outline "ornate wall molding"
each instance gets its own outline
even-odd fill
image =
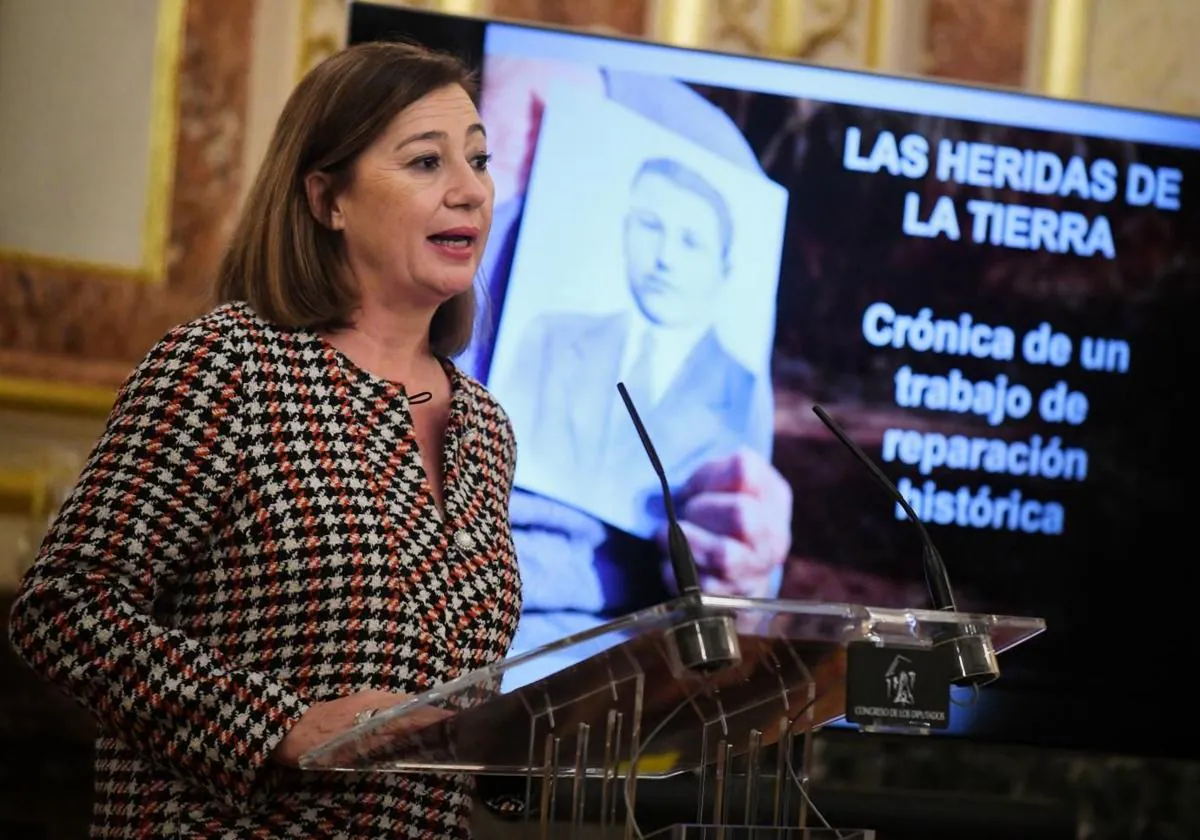
[[[712,11],[712,0],[652,0],[648,13],[647,36],[659,42],[687,47],[700,48],[708,45],[710,36]]]
[[[347,0],[299,0],[300,6],[297,60],[295,64],[297,81],[323,60],[336,52],[346,44],[348,5]]]
[[[1031,53],[1031,58],[1040,58],[1040,76],[1037,80],[1039,91],[1047,95],[1062,98],[1080,98],[1084,93],[1089,47],[1089,27],[1093,10],[1091,0],[1039,0],[1037,12],[1041,18],[1031,26],[1031,41],[1037,50]]]

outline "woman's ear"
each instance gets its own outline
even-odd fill
[[[305,178],[305,190],[310,211],[319,223],[332,230],[342,230],[344,226],[344,218],[339,207],[334,191],[333,179],[328,173],[319,171],[308,174]]]

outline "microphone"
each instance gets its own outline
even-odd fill
[[[822,422],[868,471],[875,480],[900,506],[918,531],[922,542],[922,555],[926,583],[934,609],[941,611],[958,612],[945,564],[925,526],[905,497],[883,471],[849,436],[821,405],[813,405],[813,411]],[[967,623],[938,641],[952,643],[955,663],[951,682],[955,685],[981,686],[999,677],[999,666],[990,636],[983,630]]]
[[[701,602],[698,567],[677,515],[667,474],[648,433],[623,382],[617,382],[617,388],[661,487],[668,526],[668,556],[681,596],[692,601],[687,611],[688,619],[667,631],[668,640],[673,642],[673,652],[678,658],[677,664],[690,671],[711,672],[740,663],[741,657],[736,627],[731,614],[706,608]]]
[[[666,517],[668,524],[668,555],[676,581],[682,595],[700,594],[698,566],[678,520],[667,475],[655,448],[624,383],[618,383],[617,387],[662,489]]]
[[[922,540],[925,578],[934,608],[938,610],[957,611],[947,571],[941,556],[923,523],[904,496],[885,474],[836,422],[821,405],[813,405],[813,411],[824,424],[859,461],[879,484],[897,501],[918,531]]]

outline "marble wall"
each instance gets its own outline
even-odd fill
[[[1010,87],[1023,87],[1027,78],[1028,44],[1033,12],[1031,0],[991,0],[985,3],[962,2],[958,0],[930,0],[926,33],[926,58],[922,70],[927,75],[948,80],[973,82]]]
[[[649,0],[572,0],[491,0],[491,13],[498,17],[536,21],[546,24],[598,30],[636,36],[643,35],[649,9]]]

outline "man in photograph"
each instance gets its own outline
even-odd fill
[[[632,181],[623,226],[623,269],[633,305],[628,311],[607,314],[546,312],[523,330],[524,337],[510,372],[519,382],[506,389],[508,409],[518,427],[538,443],[538,456],[571,465],[564,477],[586,475],[595,494],[630,493],[629,475],[645,476],[645,454],[614,383],[623,381],[649,430],[670,430],[654,437],[657,451],[673,484],[684,480],[703,463],[746,446],[767,455],[772,435],[770,385],[729,354],[713,325],[729,274],[734,223],[725,198],[698,172],[673,158],[659,157],[643,161]],[[646,505],[660,504],[657,492],[647,492]]]

